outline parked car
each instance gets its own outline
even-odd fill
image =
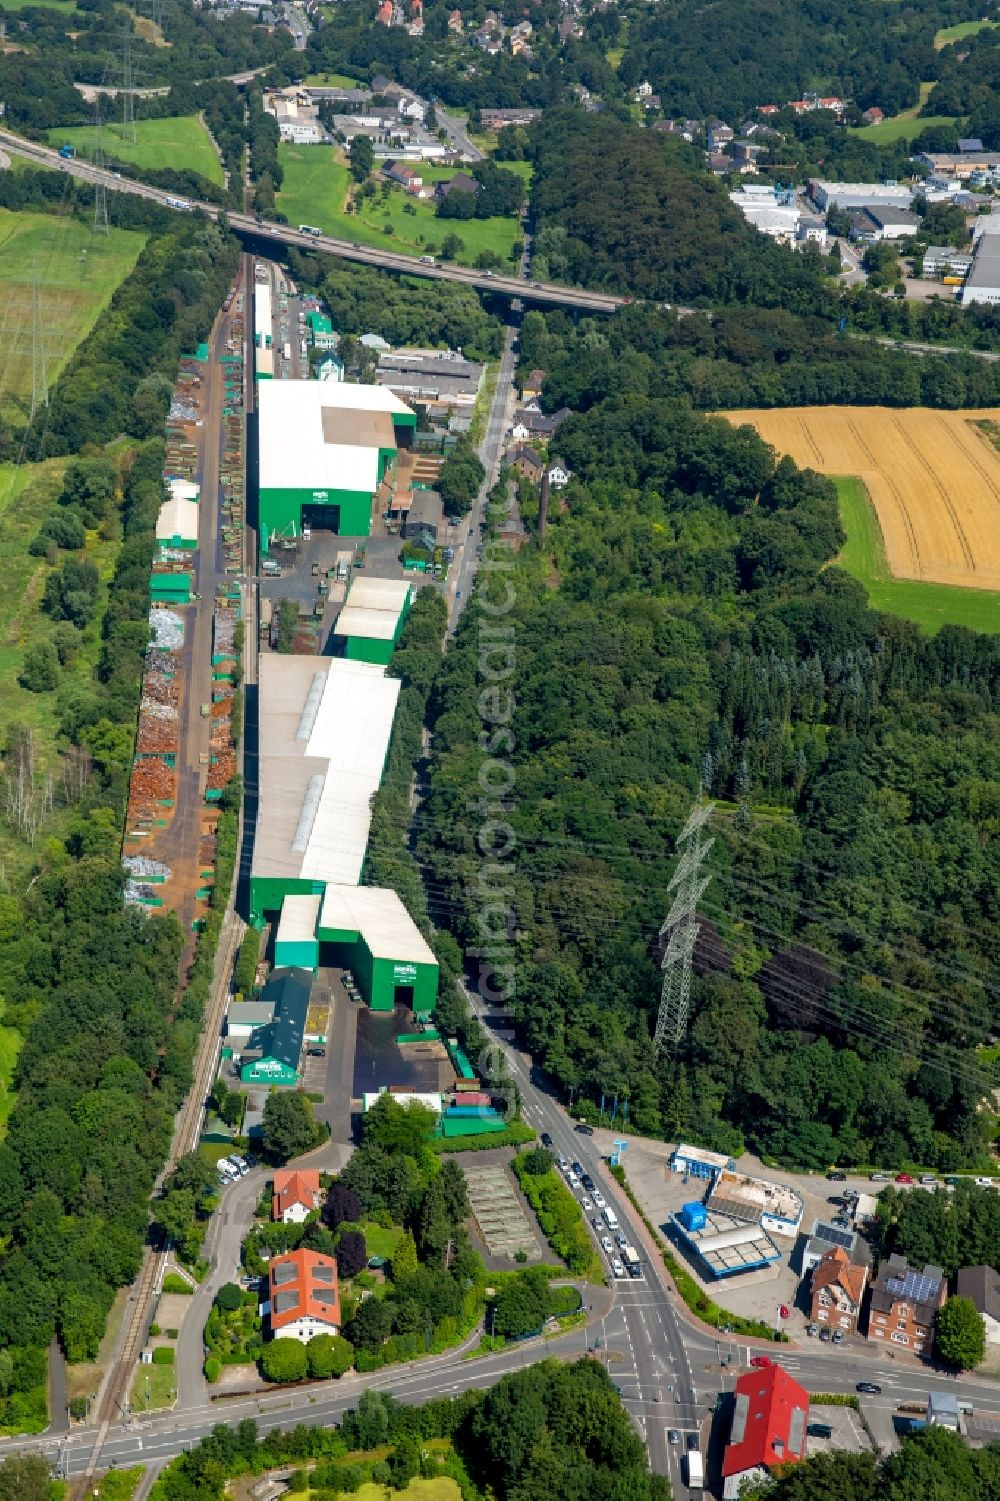
[[[568,1161],[564,1156],[560,1155],[557,1160],[559,1169],[565,1173],[569,1168],[570,1165]]]
[[[585,1170],[579,1161],[573,1161],[572,1166],[572,1170],[577,1176],[577,1177],[582,1179]]]
[[[589,1213],[594,1206],[589,1198],[584,1198],[582,1202],[582,1208],[585,1212]]]
[[[669,1429],[667,1435],[669,1444],[674,1446],[680,1443],[680,1435],[677,1429]]]
[[[844,1338],[844,1330],[838,1329],[833,1331],[832,1336],[832,1341],[836,1343],[842,1342]]]
[[[700,1434],[696,1432],[694,1433],[688,1433],[686,1437],[686,1446],[689,1451],[694,1452],[700,1450]]]
[[[590,1223],[592,1227],[596,1232],[600,1233],[604,1227],[601,1219],[596,1216],[591,1218]]]
[[[828,1181],[834,1182],[845,1182],[847,1177],[846,1173],[838,1171],[831,1171],[826,1174]]]
[[[614,1235],[615,1242],[618,1247],[623,1249],[628,1243],[626,1236],[623,1233],[619,1232]]]
[[[567,1183],[571,1188],[575,1189],[579,1187],[579,1180],[574,1171],[570,1170],[566,1174]]]
[[[874,1182],[880,1182],[884,1183],[889,1181],[889,1175],[884,1172],[877,1171],[870,1174],[869,1177],[869,1181]]]
[[[831,1342],[832,1334],[829,1328],[825,1327],[820,1329],[819,1338],[821,1342]]]
[[[882,1391],[881,1386],[876,1383],[865,1381],[856,1383],[856,1391],[863,1394],[880,1395]]]
[[[584,1187],[588,1192],[593,1193],[595,1190],[595,1184],[590,1174],[584,1173],[581,1179]]]
[[[811,1323],[806,1326],[806,1334],[811,1337],[815,1337],[819,1331],[819,1327],[816,1323]]]
[[[846,1215],[838,1214],[832,1218],[832,1225],[845,1229],[850,1229],[851,1225],[851,1221]]]
[[[915,1181],[913,1176],[910,1174],[905,1172],[901,1172],[896,1175],[895,1181],[900,1184],[905,1185],[913,1185]]]
[[[993,1180],[991,1177],[983,1176],[977,1176],[975,1180],[975,1184],[980,1187],[988,1188],[993,1186]]]
[[[751,1357],[749,1363],[750,1367],[762,1369],[769,1368],[773,1365],[773,1361],[769,1357],[762,1355],[756,1355]]]
[[[843,1199],[845,1202],[850,1201],[852,1202],[857,1200],[860,1196],[857,1190],[849,1189],[843,1193]]]
[[[921,1185],[936,1185],[938,1181],[937,1175],[932,1173],[920,1174],[919,1181]]]

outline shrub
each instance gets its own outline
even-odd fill
[[[159,1346],[154,1349],[152,1353],[152,1363],[155,1365],[174,1365],[175,1353],[173,1346]]]
[[[281,1384],[304,1380],[308,1373],[308,1359],[305,1347],[296,1340],[285,1338],[276,1338],[263,1348],[260,1361],[261,1371],[266,1380]]]
[[[204,1364],[204,1374],[206,1379],[211,1385],[218,1381],[221,1374],[222,1364],[217,1356],[213,1355],[207,1358]]]

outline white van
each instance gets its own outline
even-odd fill
[[[604,1220],[609,1230],[613,1232],[619,1230],[619,1222],[616,1213],[612,1207],[606,1206],[602,1211]]]

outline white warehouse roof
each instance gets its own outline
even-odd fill
[[[322,900],[320,894],[295,894],[286,896],[283,901],[276,937],[277,944],[290,942],[311,940],[315,938],[316,926]]]
[[[373,957],[404,962],[437,965],[436,958],[395,890],[363,886],[327,885],[320,917],[320,928],[358,931]]]
[[[173,495],[161,505],[155,529],[157,541],[168,544],[175,538],[197,543],[198,538],[199,507],[196,501]]]
[[[191,481],[180,477],[174,477],[167,481],[168,488],[172,497],[198,501],[200,492],[198,485]]]
[[[379,482],[378,450],[396,448],[392,416],[414,416],[410,408],[385,387],[347,384],[343,382],[286,380],[260,384],[257,395],[259,418],[259,488],[264,489],[323,489],[375,493]]]
[[[263,345],[266,336],[272,334],[272,308],[270,282],[254,282],[254,315],[255,335],[259,336]]]
[[[268,707],[260,726],[259,774],[260,796],[252,874],[256,877],[289,877],[352,884],[360,879],[370,826],[372,797],[378,789],[386,760],[400,682],[386,677],[382,667],[346,659],[268,655],[259,664],[261,702]]]
[[[395,635],[400,615],[406,604],[411,586],[404,580],[391,580],[368,577],[353,580],[335,626],[335,635],[385,640],[391,640]]]

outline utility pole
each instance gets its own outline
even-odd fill
[[[712,877],[702,874],[702,866],[715,840],[704,836],[704,830],[714,811],[714,804],[702,801],[701,792],[677,841],[681,857],[667,890],[676,891],[672,907],[660,929],[660,938],[666,940],[662,962],[663,984],[654,1041],[657,1054],[677,1045],[687,1028],[694,949],[698,932],[697,905]]]
[[[134,114],[134,82],[131,52],[132,38],[128,16],[126,16],[123,31],[122,83],[123,103],[123,140],[136,143],[136,134]]]
[[[29,420],[33,420],[39,408],[48,404],[48,396],[45,354],[45,332],[42,317],[40,286],[36,266],[32,283],[32,394]]]
[[[102,233],[108,238],[109,232],[107,205],[107,191],[103,176],[105,169],[101,129],[101,111],[99,94],[95,104],[95,133],[94,162],[96,170],[94,212],[92,230],[93,234]]]

